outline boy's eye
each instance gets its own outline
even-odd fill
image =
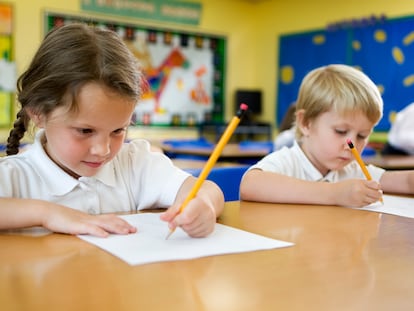
[[[344,130],[335,129],[335,132],[340,135],[345,135],[348,133],[346,132],[348,131]]]
[[[361,140],[365,140],[367,137],[368,136],[362,135],[358,135],[357,138]]]

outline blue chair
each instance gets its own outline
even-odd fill
[[[267,149],[270,154],[273,150],[274,145],[273,141],[251,141],[247,140],[239,143],[239,145],[240,149],[244,150],[255,149]]]
[[[202,148],[208,149],[212,149],[215,145],[204,138],[200,138],[198,139],[174,139],[164,140],[163,143],[171,146],[174,148],[185,148],[204,149]],[[165,151],[165,154],[170,158],[184,159],[203,160],[207,160],[208,158],[207,156],[187,154],[183,154],[175,153],[172,151]]]
[[[243,175],[249,166],[247,165],[240,166],[218,167],[212,169],[206,179],[213,181],[220,187],[224,194],[225,201],[234,201],[239,200],[239,188],[241,179]],[[185,171],[190,172],[193,176],[198,177],[201,172],[201,169],[190,169]]]
[[[240,150],[255,150],[259,149],[263,150],[267,150],[267,153],[271,153],[273,151],[273,147],[274,147],[273,141],[254,141],[246,140],[248,141],[243,141],[239,143],[239,146]],[[241,158],[237,161],[246,165],[251,165],[256,163],[260,159],[254,158]]]

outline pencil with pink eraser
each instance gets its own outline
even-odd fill
[[[190,192],[180,207],[178,214],[182,212],[190,201],[195,197],[202,184],[206,179],[208,175],[218,159],[228,141],[238,125],[241,119],[244,115],[248,109],[248,105],[242,103],[237,113],[232,119],[225,130],[215,148],[206,163],[198,178]],[[171,236],[175,229],[172,229],[165,239],[167,239]]]
[[[352,139],[347,139],[347,143],[355,159],[361,168],[367,180],[372,180],[372,178],[369,172],[366,167],[366,166],[361,157],[355,146],[353,144],[351,140]],[[381,196],[380,200],[383,204],[383,199]]]

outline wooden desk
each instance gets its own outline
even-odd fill
[[[185,159],[175,158],[170,160],[178,167],[185,170],[186,169],[201,169],[205,167],[206,161],[204,160],[195,160]],[[215,167],[229,167],[240,166],[240,164],[233,162],[226,162],[222,161],[220,162],[216,162],[214,166]]]
[[[414,286],[414,219],[338,207],[262,204],[247,202],[229,202],[219,222],[272,238],[294,242],[296,246],[271,250],[207,257],[193,260],[130,266],[114,256],[73,236],[54,234],[35,236],[19,231],[13,234],[0,233],[0,300],[2,310],[12,311],[77,310],[118,310],[219,311],[330,310],[413,310],[414,298],[412,293]]]
[[[246,139],[250,140],[254,139],[258,135],[263,135],[269,141],[273,141],[273,131],[271,123],[260,123],[254,122],[250,123],[245,123],[241,122],[236,128],[232,136],[238,141],[241,141]],[[204,137],[213,135],[215,142],[218,142],[220,138],[227,128],[228,124],[200,124],[198,127],[199,137]]]
[[[397,170],[414,169],[414,156],[404,155],[376,155],[378,156],[363,157],[365,164],[372,164],[385,169],[392,170]]]
[[[224,148],[219,158],[220,159],[228,161],[236,161],[242,159],[246,159],[259,160],[270,152],[268,148],[241,148],[239,144],[235,143],[228,143]],[[175,147],[169,144],[161,144],[160,146],[164,152],[167,153],[186,155],[200,156],[208,158],[213,151],[213,147]]]

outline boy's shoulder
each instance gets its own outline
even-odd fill
[[[298,168],[298,167],[302,167],[304,163],[303,158],[305,156],[299,146],[296,142],[290,147],[284,147],[278,150],[274,151],[266,156],[253,166],[253,167],[271,171],[287,173]]]

